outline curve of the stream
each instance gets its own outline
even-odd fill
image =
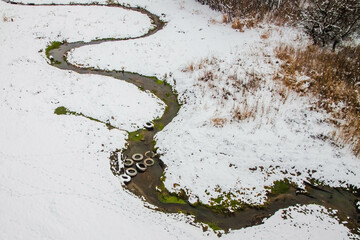
[[[262,223],[263,218],[270,216],[280,209],[299,204],[318,204],[333,209],[337,209],[339,219],[348,222],[347,226],[355,233],[359,234],[360,213],[355,205],[360,195],[356,189],[348,190],[307,184],[306,192],[300,191],[290,184],[286,193],[276,194],[270,194],[268,202],[262,208],[245,205],[241,210],[234,212],[221,211],[201,204],[192,205],[186,200],[186,195],[176,196],[170,193],[164,188],[161,180],[166,166],[161,160],[159,156],[155,154],[153,158],[156,163],[144,172],[139,172],[125,188],[143,198],[161,211],[174,213],[179,212],[193,215],[197,221],[208,224],[215,229],[237,229]],[[134,84],[144,91],[151,91],[165,103],[167,107],[162,117],[153,121],[155,127],[150,130],[144,128],[129,134],[127,150],[112,152],[110,156],[110,168],[113,173],[117,177],[125,172],[123,161],[120,156],[126,156],[130,158],[136,153],[143,154],[148,151],[154,151],[154,135],[163,129],[177,114],[180,108],[177,97],[170,85],[151,77],[147,77],[139,74],[121,71],[108,71],[90,68],[80,68],[66,62],[67,51],[84,46],[100,44],[104,42],[115,41],[127,41],[150,36],[163,28],[165,24],[159,17],[144,9],[113,4],[109,5],[101,4],[26,4],[3,0],[10,4],[37,6],[100,6],[117,7],[139,12],[148,16],[156,27],[150,30],[144,35],[130,38],[93,40],[89,42],[65,42],[49,52],[51,65],[61,69],[74,71],[80,74],[94,74],[108,76]],[[170,197],[171,201],[167,201]]]

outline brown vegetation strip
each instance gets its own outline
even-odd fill
[[[360,96],[359,92],[360,88],[360,46],[354,47],[346,47],[337,52],[333,52],[314,46],[310,46],[303,50],[297,50],[288,46],[281,46],[276,49],[276,56],[283,61],[281,73],[277,77],[288,87],[295,91],[308,96],[316,97],[317,101],[316,108],[323,109],[332,114],[333,119],[328,120],[337,127],[337,131],[331,136],[338,144],[350,144],[356,155],[360,155]],[[310,78],[305,81],[300,81],[298,76],[306,76]]]

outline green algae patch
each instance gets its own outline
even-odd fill
[[[54,112],[55,114],[60,115],[67,115],[70,111],[66,108],[62,106],[57,108],[56,108]]]
[[[164,130],[163,129],[165,126],[162,122],[158,121],[154,121],[154,126],[157,130],[158,128],[158,131]]]
[[[63,106],[60,106],[54,110],[54,113],[58,115],[68,115],[79,116],[84,117],[90,120],[104,124],[108,127],[109,131],[110,130],[114,128],[116,127],[112,126],[109,122],[104,122],[100,120],[86,115],[82,113],[78,113],[70,110]]]
[[[170,204],[168,203],[177,204],[188,204],[185,201],[175,196],[171,195],[164,194],[160,193],[158,196],[158,198],[160,202]]]
[[[216,224],[212,222],[206,222],[208,223],[204,223],[206,224],[215,232],[219,230],[222,230],[222,228],[221,228]]]
[[[168,204],[168,203],[177,204],[181,204],[186,205],[187,203],[186,201],[182,199],[175,193],[170,193],[165,187],[164,182],[166,178],[165,173],[162,173],[164,174],[160,177],[161,183],[161,185],[157,187],[159,192],[158,193],[158,200],[163,203]]]
[[[50,52],[51,50],[59,48],[63,43],[64,42],[54,41],[50,43],[51,44],[47,46],[45,50],[45,53],[48,58],[49,58],[50,54]]]
[[[129,132],[128,135],[129,133],[128,137],[128,141],[133,141],[137,142],[143,140],[144,137],[142,133],[141,134],[141,130],[140,130],[133,132]]]
[[[271,194],[277,195],[287,193],[290,189],[291,184],[290,184],[289,180],[285,178],[284,180],[279,180],[274,182],[274,184],[271,188]]]

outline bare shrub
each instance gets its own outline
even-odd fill
[[[301,17],[302,23],[306,31],[313,39],[314,43],[324,46],[330,43],[332,43],[334,51],[339,42],[354,33],[360,26],[360,4],[359,0],[349,0],[345,1],[341,0],[308,0],[308,6],[301,13]]]
[[[344,48],[338,52],[331,52],[320,48],[316,46],[310,46],[304,50],[299,50],[286,46],[282,46],[276,49],[276,54],[283,62],[281,75],[277,78],[282,80],[285,85],[297,92],[309,94],[317,97],[318,101],[316,107],[323,109],[332,114],[333,118],[342,120],[343,124],[337,124],[338,130],[338,136],[342,143],[348,143],[352,145],[356,154],[360,154],[360,123],[359,119],[360,115],[360,95],[359,91],[360,77],[360,46],[354,48],[350,47]],[[305,89],[303,82],[298,80],[300,76],[309,76]]]

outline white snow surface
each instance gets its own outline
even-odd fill
[[[140,36],[152,27],[150,21],[142,14],[120,9],[100,7],[57,6],[37,7],[11,5],[0,1],[0,56],[0,93],[0,239],[161,239],[218,239],[214,233],[188,224],[193,219],[180,214],[165,214],[145,207],[141,200],[124,190],[109,169],[109,152],[124,147],[128,131],[136,130],[145,122],[161,116],[165,106],[155,96],[141,91],[133,85],[110,78],[63,71],[48,65],[44,52],[46,45],[53,41],[87,41],[98,38]],[[263,76],[265,89],[276,89],[270,80],[276,66],[271,46],[282,38],[275,33],[266,41],[261,39],[259,30],[250,30],[242,33],[232,30],[229,26],[214,22],[220,15],[193,1],[136,0],[130,4],[143,6],[158,14],[165,13],[164,19],[169,22],[163,30],[146,39],[107,44],[76,50],[71,57],[73,61],[105,69],[122,69],[162,77],[167,75],[185,103],[178,115],[157,137],[159,149],[167,166],[166,185],[170,190],[174,182],[205,203],[218,194],[215,190],[219,186],[224,192],[239,191],[239,199],[253,203],[261,203],[265,197],[264,186],[269,185],[275,180],[287,177],[299,184],[308,176],[308,170],[318,170],[312,176],[337,186],[339,180],[359,186],[359,167],[349,150],[337,148],[310,135],[332,132],[331,126],[321,122],[324,114],[309,112],[307,99],[299,99],[290,93],[284,105],[281,98],[264,90],[247,94],[250,104],[259,98],[268,110],[252,121],[231,121],[230,111],[236,103],[240,108],[242,99],[237,91],[230,93],[240,101],[233,102],[220,100],[208,85],[197,80],[205,72],[204,68],[183,72],[191,63],[198,64],[201,59],[215,57],[219,60],[203,64],[209,68],[220,67],[219,87],[226,86],[226,76],[237,70],[240,80],[246,70],[252,69]],[[324,239],[347,239],[353,236],[346,227],[333,218],[331,212],[317,205],[291,207],[281,210],[258,226],[233,231],[222,237],[228,239]],[[111,123],[121,129],[108,130],[105,125],[80,117],[55,115],[54,110],[59,106],[64,106],[71,110]],[[295,40],[299,34],[292,29],[284,29],[282,36],[286,41]],[[214,126],[213,117],[225,118],[223,126]],[[269,53],[266,65],[258,56]],[[66,3],[71,1],[52,0],[56,3]],[[210,190],[210,197],[204,193],[204,189]],[[232,65],[238,61],[238,70]],[[35,3],[50,3],[43,0]],[[287,169],[287,174],[279,173]]]

